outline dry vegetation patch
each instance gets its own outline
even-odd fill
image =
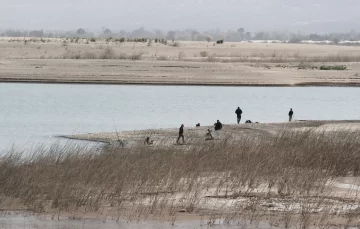
[[[149,216],[160,216],[175,222],[178,212],[196,213],[208,218],[209,225],[219,219],[232,223],[246,219],[250,222],[255,223],[267,216],[274,215],[279,218],[282,225],[293,223],[304,228],[314,224],[319,226],[330,225],[336,218],[328,216],[335,214],[349,220],[348,225],[356,225],[359,215],[358,206],[359,200],[354,193],[338,194],[331,188],[337,178],[345,176],[359,176],[360,160],[360,135],[348,132],[340,132],[284,131],[272,138],[249,138],[245,137],[235,140],[230,136],[220,141],[213,141],[181,146],[154,147],[136,146],[129,148],[115,148],[100,151],[71,146],[64,147],[54,146],[50,150],[39,149],[31,154],[23,154],[12,151],[0,158],[0,190],[1,200],[10,199],[19,199],[31,210],[38,212],[54,212],[54,216],[62,211],[71,212],[86,212],[107,210],[107,214],[115,218],[124,217],[130,220],[147,218]],[[323,221],[314,220],[321,215]]]

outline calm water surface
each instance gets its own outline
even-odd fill
[[[0,214],[0,228],[5,229],[37,229],[41,228],[52,229],[175,229],[201,229],[205,228],[224,229],[236,229],[240,228],[255,229],[268,229],[270,225],[269,222],[262,221],[255,225],[244,224],[245,222],[228,225],[218,221],[214,225],[210,227],[206,224],[207,220],[205,219],[201,222],[200,220],[188,221],[177,221],[173,227],[170,222],[159,222],[150,220],[137,222],[136,220],[129,222],[125,220],[120,220],[118,223],[113,220],[89,220],[91,219],[83,220],[69,220],[63,219],[59,221],[57,220],[50,220],[49,217],[39,216],[38,217],[27,214],[12,212],[5,212]],[[279,228],[277,227],[271,226],[274,228]]]
[[[224,123],[236,123],[235,109],[239,106],[244,110],[242,122],[248,119],[260,122],[279,122],[286,121],[289,108],[293,108],[295,113],[295,119],[331,120],[360,119],[360,89],[347,87],[243,87],[151,86],[95,85],[43,84],[22,84],[0,83],[0,151],[10,148],[14,144],[17,148],[35,146],[40,143],[47,144],[56,140],[55,136],[82,133],[115,131],[115,125],[118,131],[157,128],[167,128],[178,127],[183,123],[187,126],[193,126],[199,122],[203,125],[211,125],[218,119]]]

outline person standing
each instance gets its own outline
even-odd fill
[[[292,109],[293,108],[291,108],[288,114],[289,118],[289,122],[291,122],[293,117],[294,113]]]
[[[235,112],[237,116],[237,123],[239,124],[241,120],[242,110],[241,111],[240,107],[238,107]]]
[[[216,131],[218,131],[222,129],[222,124],[218,119],[217,121],[214,125],[215,132]]]
[[[215,133],[218,138],[220,135],[220,131],[222,128],[222,124],[218,119],[217,121],[214,125]]]
[[[179,141],[181,137],[184,144],[185,143],[184,136],[184,126],[183,123],[179,129],[179,136],[177,140],[177,144],[179,144]]]

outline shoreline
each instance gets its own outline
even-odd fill
[[[223,124],[224,128],[221,132],[221,136],[232,136],[235,140],[242,135],[246,134],[248,136],[256,138],[272,138],[283,131],[287,130],[292,131],[324,131],[328,132],[339,131],[352,131],[355,133],[360,133],[360,120],[296,120],[292,122],[258,123],[253,123],[247,124],[243,123],[239,125],[235,124]],[[138,144],[144,144],[145,137],[150,136],[155,142],[154,146],[172,146],[178,136],[178,130],[177,126],[172,128],[149,129],[139,130],[134,130],[115,132],[106,132],[90,133],[71,135],[62,135],[56,137],[67,139],[95,142],[105,144],[113,145],[120,140],[125,142],[132,146]],[[195,144],[199,141],[204,141],[207,130],[208,129],[214,130],[212,126],[203,126],[199,127],[192,126],[188,127],[185,127],[185,137],[189,144]],[[218,140],[216,137],[214,140]]]
[[[275,83],[271,84],[267,83],[262,84],[260,83],[225,83],[200,83],[192,82],[188,83],[174,82],[139,82],[135,81],[131,82],[127,82],[119,80],[63,80],[41,79],[37,79],[5,78],[0,78],[0,83],[15,83],[38,84],[66,84],[89,85],[114,85],[153,86],[190,86],[223,87],[353,87],[355,88],[360,87],[360,83],[355,82],[351,83],[336,83],[314,82],[305,82],[290,84],[281,84]]]

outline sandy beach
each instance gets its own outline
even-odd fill
[[[76,42],[68,39],[30,39],[25,43],[24,39],[0,38],[0,82],[66,83],[121,84],[193,85],[262,86],[360,86],[360,47],[337,46],[333,45],[317,44],[258,43],[226,43],[222,45],[215,45],[211,42],[192,42],[178,41],[175,47],[170,41],[167,45],[158,43],[149,43],[120,42],[100,40],[91,42],[83,38]],[[340,66],[346,66],[346,70],[320,70],[320,66]]]
[[[360,132],[360,121],[355,120],[333,121],[309,121],[303,120],[305,121],[297,121],[289,123],[262,123],[240,124],[241,125],[232,124],[228,125],[224,124],[220,137],[216,139],[213,127],[208,126],[198,127],[185,127],[185,136],[187,144],[195,144],[199,141],[203,141],[207,138],[206,134],[208,129],[211,129],[214,136],[215,140],[221,140],[230,137],[235,139],[246,136],[250,138],[269,139],[274,138],[284,130],[291,131],[313,131],[321,133],[326,132],[333,132],[350,131],[359,134]],[[170,146],[175,144],[178,136],[178,128],[171,128],[167,129],[154,129],[135,131],[110,132],[100,133],[91,133],[75,135],[61,136],[70,139],[82,140],[99,142],[112,144],[116,146],[119,139],[129,144],[127,146],[143,145],[146,137],[151,137],[155,146]]]

